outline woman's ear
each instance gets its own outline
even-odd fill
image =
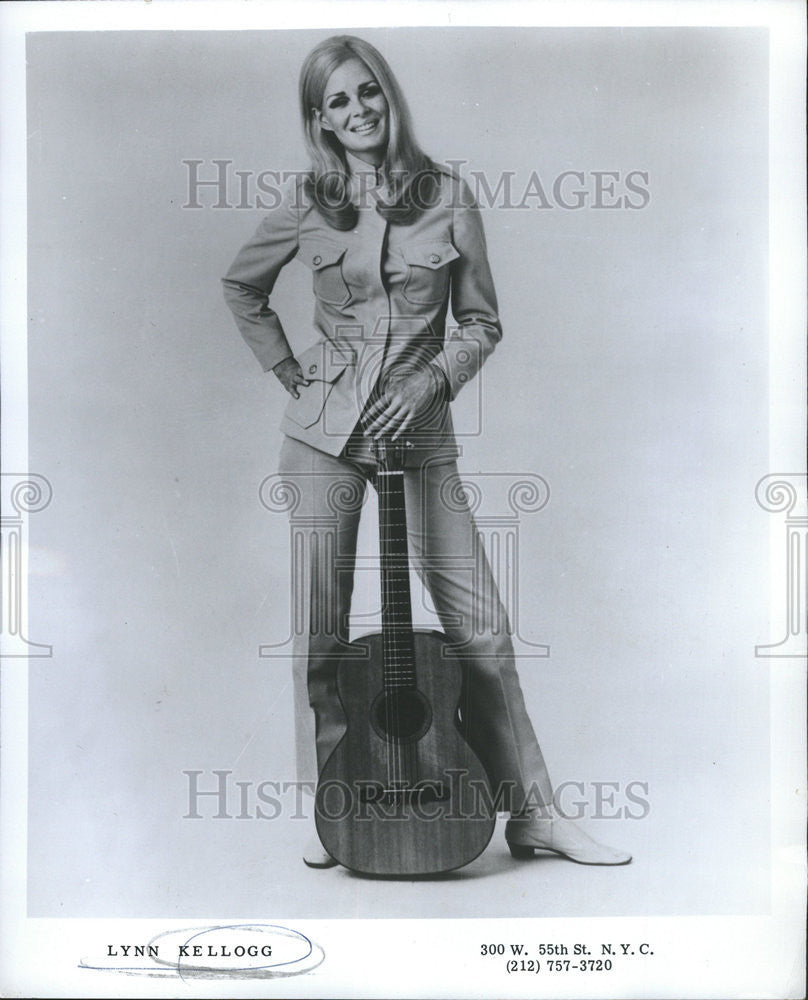
[[[314,121],[318,123],[323,130],[333,131],[333,129],[330,125],[324,118],[320,110],[316,108],[312,108],[311,114]]]

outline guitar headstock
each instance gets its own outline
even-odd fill
[[[405,452],[412,447],[411,442],[403,440],[394,440],[382,437],[378,439],[372,439],[373,451],[380,472],[397,472],[403,469]]]

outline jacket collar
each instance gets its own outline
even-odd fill
[[[366,199],[369,192],[375,197],[385,197],[386,189],[382,179],[380,170],[367,162],[361,160],[346,150],[345,155],[350,174],[350,196],[354,204],[362,204]]]

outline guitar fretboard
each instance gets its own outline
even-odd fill
[[[377,482],[379,505],[383,644],[384,652],[384,686],[387,691],[416,687],[415,664],[411,604],[408,548],[403,471],[379,471]]]

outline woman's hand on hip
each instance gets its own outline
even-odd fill
[[[300,364],[294,357],[290,357],[274,366],[272,370],[283,386],[294,398],[299,398],[298,386],[308,386],[311,382],[304,377]]]
[[[391,378],[379,399],[368,409],[365,419],[365,434],[374,438],[388,435],[397,440],[409,427],[420,424],[440,406],[446,397],[448,386],[442,371],[433,365],[425,365],[417,370]]]

